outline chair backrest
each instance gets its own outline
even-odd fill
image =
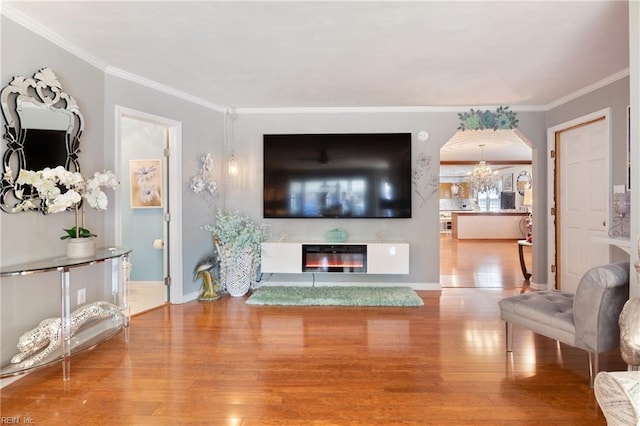
[[[576,346],[592,352],[598,353],[619,347],[620,335],[618,320],[623,307],[629,296],[629,262],[622,262],[594,267],[586,272],[579,282],[574,299],[573,311],[576,336]]]

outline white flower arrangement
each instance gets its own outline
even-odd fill
[[[218,210],[216,216],[216,221],[215,225],[206,225],[205,229],[211,232],[215,243],[221,247],[235,251],[240,251],[248,249],[253,253],[260,253],[261,243],[269,237],[268,225],[263,223],[259,224],[255,223],[249,216],[240,214],[239,212],[228,213]]]
[[[248,279],[247,289],[255,283],[257,268],[260,262],[261,243],[269,237],[268,224],[256,224],[249,216],[240,214],[237,212],[225,213],[218,209],[216,216],[216,225],[207,225],[203,228],[212,233],[215,248],[219,254],[221,265],[221,277],[224,287],[232,294],[231,287],[236,287],[238,283],[231,276],[238,278],[244,276],[238,271],[248,271],[248,275],[244,277]]]
[[[78,172],[72,172],[60,166],[53,169],[47,168],[38,171],[20,170],[16,183],[21,186],[16,192],[16,196],[22,201],[13,208],[13,212],[35,210],[42,206],[44,213],[57,213],[73,208],[76,215],[76,223],[73,228],[65,229],[66,234],[60,239],[73,238],[84,238],[96,236],[84,227],[84,214],[82,216],[82,223],[79,227],[78,213],[82,199],[86,200],[89,206],[96,210],[103,211],[107,209],[108,199],[102,187],[115,189],[119,184],[113,172],[109,171],[101,173],[96,172],[92,177],[86,179]],[[82,203],[82,212],[84,213],[84,203]]]

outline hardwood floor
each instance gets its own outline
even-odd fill
[[[513,240],[461,240],[453,239],[450,234],[441,233],[440,238],[440,282],[443,287],[500,288],[507,288],[529,286],[529,282],[524,279],[520,265],[517,241]],[[531,250],[527,246],[523,252],[526,266],[530,269],[532,265]]]
[[[72,359],[70,380],[63,384],[59,365],[40,369],[1,390],[1,416],[29,418],[36,424],[185,425],[489,425],[606,425],[588,383],[587,354],[516,327],[513,355],[507,356],[504,351],[504,324],[500,321],[497,303],[502,297],[520,292],[523,288],[513,285],[506,288],[445,288],[441,291],[419,291],[426,305],[418,308],[296,307],[265,307],[246,305],[243,298],[226,297],[216,302],[165,306],[132,318],[130,343],[126,344],[122,335]],[[601,355],[602,370],[624,370],[625,366],[617,350]],[[507,265],[501,282],[511,282],[510,272],[512,265]]]

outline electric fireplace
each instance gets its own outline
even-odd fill
[[[348,244],[344,245],[310,244],[302,244],[302,272],[357,272],[366,273],[367,249],[367,245],[356,245]]]

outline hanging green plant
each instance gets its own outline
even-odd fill
[[[494,130],[503,129],[513,129],[517,128],[518,120],[515,112],[510,110],[508,106],[499,106],[495,112],[487,110],[484,111],[471,109],[467,112],[458,114],[460,120],[460,124],[457,130],[479,130],[490,129]]]

